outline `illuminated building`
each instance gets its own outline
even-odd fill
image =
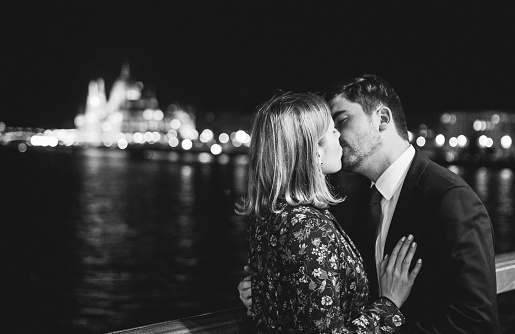
[[[169,106],[165,112],[161,110],[154,92],[149,90],[145,90],[142,82],[132,80],[129,67],[126,63],[122,68],[120,76],[114,83],[107,100],[104,82],[101,78],[90,82],[88,92],[85,111],[83,115],[78,115],[75,119],[75,124],[79,134],[79,142],[84,145],[99,146],[105,146],[109,147],[124,142],[125,147],[137,139],[136,143],[145,143],[166,142],[166,134],[171,130],[177,131],[183,137],[191,140],[196,139],[197,135],[195,131],[195,117],[193,112],[173,104]],[[141,134],[141,141],[140,136],[135,134]]]

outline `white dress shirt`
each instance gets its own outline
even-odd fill
[[[388,232],[395,209],[399,198],[404,181],[415,154],[415,149],[411,144],[406,151],[393,163],[388,167],[378,179],[375,185],[378,190],[382,195],[381,204],[381,213],[380,226],[378,226],[378,233],[376,238],[375,251],[376,268],[379,278],[380,272],[380,264],[384,257],[384,249]]]

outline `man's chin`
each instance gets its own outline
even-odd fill
[[[349,161],[342,158],[342,170],[350,172],[356,172],[356,171],[360,164],[359,165],[358,161]]]

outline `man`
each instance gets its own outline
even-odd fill
[[[401,329],[402,333],[500,333],[496,299],[496,284],[492,226],[485,208],[473,190],[457,175],[431,161],[409,143],[405,117],[399,97],[388,83],[375,75],[364,75],[327,90],[326,94],[336,126],[341,133],[340,140],[343,150],[343,169],[365,176],[380,193],[380,215],[376,226],[371,224],[369,201],[358,194],[349,196],[349,203],[355,205],[351,211],[344,210],[340,212],[352,212],[352,224],[347,225],[348,216],[335,213],[337,220],[348,227],[348,232],[363,256],[371,286],[371,298],[381,293],[377,289],[377,265],[385,255],[391,252],[397,240],[405,235],[413,234],[418,244],[416,257],[423,259],[423,267],[408,299],[401,309],[406,318],[406,323]],[[240,297],[248,307],[250,303],[250,281],[244,280],[239,285]],[[345,195],[345,189],[340,187],[340,191]]]

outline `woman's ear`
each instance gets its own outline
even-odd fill
[[[318,161],[319,165],[322,165],[323,164],[323,160],[322,158],[324,155],[324,151],[322,147],[323,146],[318,145],[317,152],[318,157]]]

